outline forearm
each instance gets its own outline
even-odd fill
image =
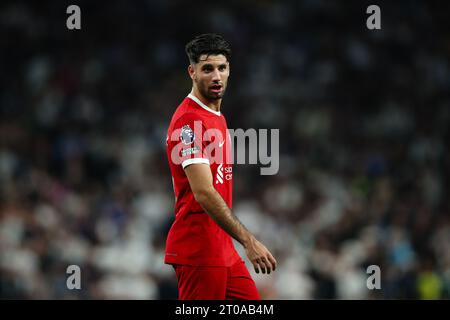
[[[196,200],[211,217],[221,228],[245,247],[255,238],[253,236],[232,212],[219,193],[214,189],[196,195]]]

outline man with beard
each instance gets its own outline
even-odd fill
[[[173,265],[178,281],[179,300],[223,300],[227,299],[260,300],[260,296],[244,262],[235,249],[232,238],[236,239],[245,249],[247,256],[257,272],[268,273],[275,270],[277,262],[267,248],[254,237],[232,212],[232,184],[231,143],[225,119],[220,109],[230,72],[231,47],[219,34],[204,34],[196,37],[186,45],[186,52],[189,58],[188,72],[193,84],[192,90],[175,111],[168,129],[167,142],[167,154],[172,175],[175,198],[175,220],[170,229],[166,242],[165,263]]]

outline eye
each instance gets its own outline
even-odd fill
[[[226,69],[226,65],[223,65],[219,67],[220,72],[221,71],[225,71]]]
[[[210,66],[205,66],[203,69],[204,72],[207,73],[212,71],[214,69]]]

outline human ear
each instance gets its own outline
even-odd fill
[[[193,81],[195,77],[195,70],[192,64],[191,63],[188,67],[188,71],[189,75],[190,76]]]

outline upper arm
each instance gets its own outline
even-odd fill
[[[194,164],[205,164],[209,165],[210,163],[208,154],[204,152],[208,143],[203,136],[206,129],[202,120],[198,115],[191,113],[186,113],[176,120],[171,131],[168,144],[168,148],[170,155],[170,161],[176,165],[181,165],[183,169]]]
[[[195,196],[199,194],[207,192],[214,189],[213,184],[213,179],[210,167],[209,165],[200,163],[202,164],[192,164],[185,167],[184,169],[190,185],[192,191]]]
[[[197,200],[198,195],[208,195],[208,192],[214,190],[213,183],[213,179],[210,167],[210,160],[208,154],[204,152],[209,142],[203,138],[206,129],[205,125],[200,117],[194,113],[185,113],[174,123],[174,127],[171,136],[171,140],[169,146],[171,160],[174,164],[179,165],[183,168],[188,179],[192,191]]]

